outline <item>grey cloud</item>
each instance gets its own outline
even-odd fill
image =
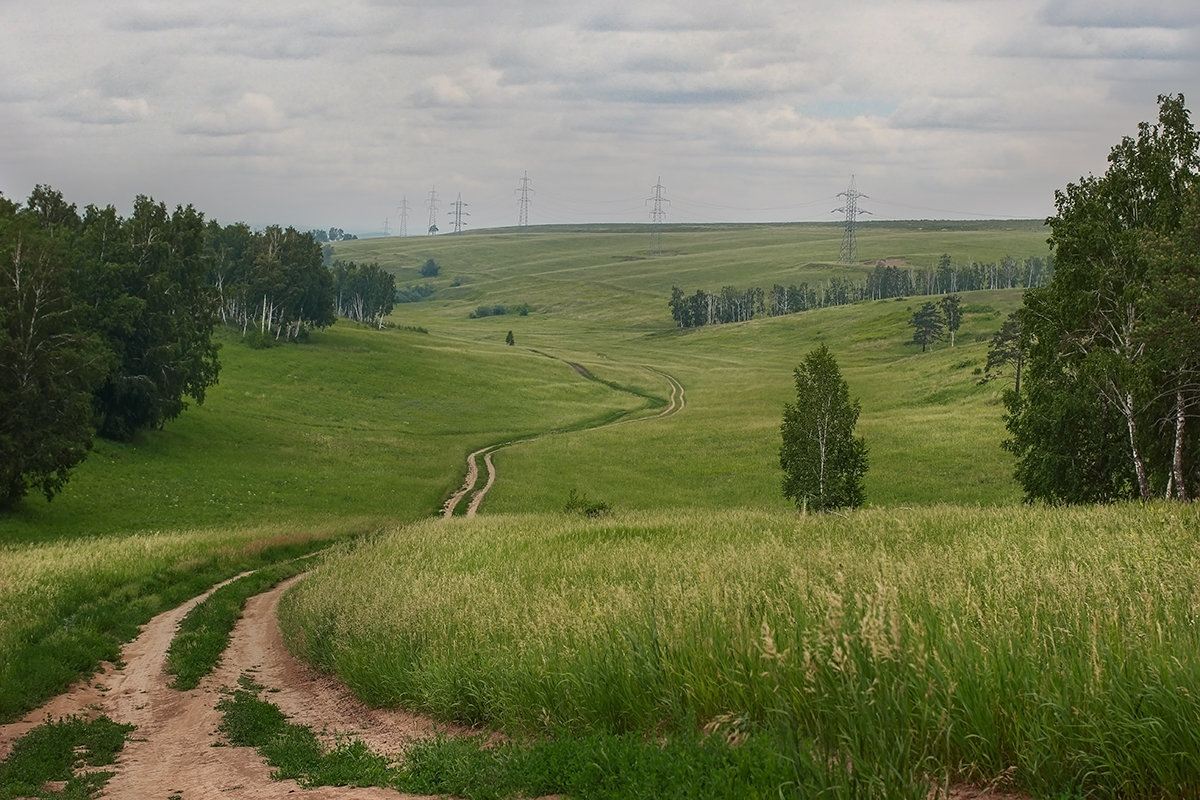
[[[1200,6],[1192,0],[1160,0],[1156,2],[1132,2],[1128,0],[1049,0],[1042,10],[1041,17],[1048,25],[1121,29],[1155,27],[1176,29],[1200,24]]]
[[[191,10],[178,4],[147,3],[139,4],[116,5],[108,14],[108,26],[114,30],[141,33],[154,33],[166,31],[207,28],[220,23],[210,14],[206,14],[199,9]]]
[[[246,92],[241,97],[197,111],[190,120],[178,126],[178,131],[186,135],[221,138],[284,131],[291,123],[272,97],[254,92]]]
[[[91,93],[84,93],[69,99],[58,106],[52,115],[62,119],[88,125],[122,125],[141,122],[151,115],[151,104],[143,97],[101,97]]]
[[[999,102],[981,98],[956,100],[932,98],[924,98],[903,102],[888,121],[897,129],[993,130],[1013,127],[1019,125],[1011,115],[1007,114]]]
[[[1197,37],[1193,32],[1154,27],[1133,28],[1129,29],[1058,27],[1013,37],[996,48],[995,54],[1008,57],[1052,59],[1075,59],[1193,61],[1200,57],[1197,48]]]

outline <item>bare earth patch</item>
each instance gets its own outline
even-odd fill
[[[181,692],[169,687],[170,677],[164,671],[167,649],[180,621],[201,597],[153,619],[123,651],[123,668],[106,664],[100,674],[12,724],[0,726],[0,758],[8,755],[16,739],[49,717],[105,714],[117,721],[138,726],[122,752],[103,796],[113,798],[165,798],[176,794],[184,800],[227,798],[269,799],[301,796],[315,800],[327,798],[404,798],[409,796],[383,789],[322,788],[305,790],[293,781],[272,781],[269,767],[252,748],[225,746],[217,732],[221,714],[215,709],[222,690],[236,686],[239,675],[248,672],[272,693],[268,697],[296,722],[328,735],[354,734],[382,753],[398,753],[410,739],[455,730],[408,712],[371,709],[359,703],[338,681],[319,675],[290,656],[283,644],[275,616],[276,604],[290,582],[250,600],[218,670],[193,690]]]

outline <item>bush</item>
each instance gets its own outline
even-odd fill
[[[422,266],[419,272],[422,277],[436,277],[440,271],[440,267],[434,259],[430,258]]]
[[[611,507],[607,502],[600,500],[593,500],[573,488],[569,494],[568,500],[564,507],[564,511],[568,513],[579,513],[591,518],[605,516],[611,512]]]
[[[418,302],[431,296],[435,293],[436,289],[431,282],[419,285],[409,285],[401,289],[397,289],[395,293],[395,302],[400,303]]]

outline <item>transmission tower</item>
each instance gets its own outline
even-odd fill
[[[436,187],[432,187],[427,202],[429,214],[429,226],[427,231],[429,235],[435,234],[439,231],[436,223],[438,210],[438,200]]]
[[[653,187],[654,195],[646,199],[647,203],[653,202],[650,218],[652,223],[651,234],[651,255],[662,255],[662,232],[661,227],[666,215],[664,204],[669,205],[670,201],[663,196],[665,188],[661,183],[661,175]]]
[[[405,196],[403,196],[401,205],[397,208],[399,215],[400,222],[399,225],[399,236],[404,237],[408,236],[407,225],[408,213],[410,209]]]
[[[464,211],[468,204],[464,203],[461,199],[461,193],[459,193],[456,201],[452,204],[453,210],[449,213],[453,218],[453,232],[459,234],[466,223],[462,220],[464,216],[470,216],[469,212]]]
[[[390,226],[390,218],[385,217],[385,220],[383,228],[383,233],[385,237],[391,235]]]
[[[857,191],[855,177],[852,173],[850,184],[847,190],[836,196],[847,198],[842,208],[835,209],[832,213],[845,213],[845,228],[839,254],[839,261],[845,263],[857,263],[857,250],[855,229],[858,214],[870,214],[871,212],[858,208],[858,199],[869,197]]]
[[[515,193],[519,196],[519,217],[518,226],[523,228],[528,226],[528,214],[530,199],[529,195],[534,191],[530,187],[531,182],[526,170]]]

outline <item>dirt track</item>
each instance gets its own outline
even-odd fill
[[[301,790],[304,798],[386,798],[394,800],[408,796],[390,790],[333,788],[302,790],[294,781],[272,781],[269,768],[252,748],[222,746],[217,730],[221,715],[215,708],[223,688],[236,686],[238,677],[245,672],[273,692],[269,698],[296,722],[328,735],[354,734],[382,753],[397,753],[413,738],[431,735],[435,730],[456,731],[414,714],[366,708],[334,679],[319,675],[290,656],[282,641],[275,615],[278,599],[290,582],[250,600],[218,670],[193,690],[182,692],[170,688],[164,669],[166,652],[178,623],[201,597],[155,618],[123,649],[121,670],[106,664],[102,673],[14,723],[0,727],[0,758],[5,757],[18,737],[46,719],[78,714],[105,714],[116,721],[136,725],[102,797],[164,799],[176,795],[184,800],[228,798],[272,799],[288,797]]]
[[[462,486],[447,500],[442,509],[442,517],[452,517],[459,503],[467,496],[471,496],[465,515],[469,517],[475,516],[484,498],[495,482],[496,472],[491,455],[500,450],[522,442],[535,441],[553,433],[519,440],[486,446],[467,455],[467,472]],[[671,416],[683,410],[686,403],[682,384],[669,374],[653,367],[645,368],[667,379],[670,390],[667,406],[656,415],[618,420],[593,429],[609,427]],[[487,478],[483,487],[476,489],[480,473],[478,457],[483,457]],[[578,364],[567,362],[578,374],[590,380],[595,380],[585,368]]]

